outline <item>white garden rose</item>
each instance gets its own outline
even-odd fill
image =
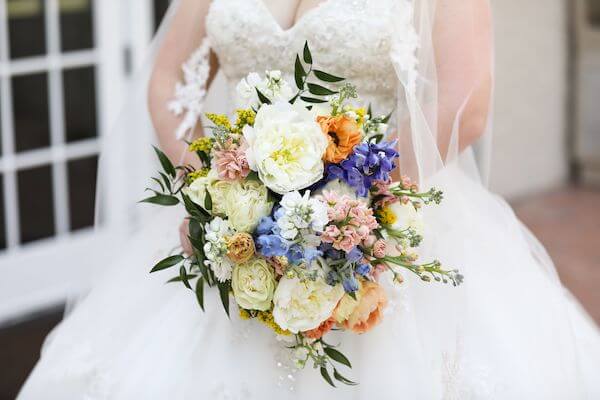
[[[263,105],[257,113],[254,126],[245,126],[243,132],[249,146],[246,155],[251,169],[258,172],[260,178],[265,185],[275,192],[281,194],[308,187],[323,177],[324,165],[322,158],[328,144],[327,140],[320,127],[311,113],[300,105],[293,105],[286,102],[279,102],[271,105]]]
[[[249,261],[235,266],[233,271],[231,284],[235,299],[238,305],[244,309],[264,311],[270,310],[276,283],[274,271],[264,259],[253,259]]]
[[[301,281],[299,278],[289,278],[284,276],[280,281],[275,292],[273,301],[274,305],[273,315],[276,323],[282,328],[294,333],[302,332],[317,328],[320,324],[331,316],[336,306],[344,294],[344,290],[340,284],[333,287],[329,285],[322,279]]]
[[[419,235],[423,235],[424,225],[421,213],[409,202],[405,204],[401,202],[396,202],[388,206],[390,212],[394,214],[395,218],[395,222],[391,224],[391,228],[398,231],[402,231],[411,228]]]
[[[273,205],[269,200],[268,189],[258,181],[250,180],[239,182],[240,181],[231,182],[220,201],[222,202],[218,206],[227,217],[232,228],[239,232],[253,232],[261,219],[270,214]]]
[[[202,207],[206,206],[205,205],[206,193],[207,188],[218,180],[218,175],[212,168],[206,176],[196,178],[193,182],[183,189],[182,190],[183,194],[187,195],[194,203]]]

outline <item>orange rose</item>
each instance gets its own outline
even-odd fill
[[[329,143],[323,158],[326,161],[332,163],[339,163],[348,157],[355,147],[361,140],[361,134],[358,125],[354,119],[345,115],[340,115],[333,117],[321,116],[317,117],[317,121],[320,125],[323,132],[327,137]]]
[[[385,292],[381,286],[377,283],[368,281],[363,283],[359,293],[359,302],[347,321],[344,322],[344,327],[356,333],[361,334],[370,330],[382,321],[382,314],[383,310],[387,304],[387,298]]]
[[[309,338],[314,339],[316,340],[321,338],[332,329],[335,324],[335,320],[333,318],[329,318],[316,328],[309,331],[304,332],[304,335]]]

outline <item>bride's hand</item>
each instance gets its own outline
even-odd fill
[[[179,228],[180,241],[182,249],[187,256],[191,256],[193,253],[193,249],[191,243],[189,239],[189,221],[186,219],[184,219]]]

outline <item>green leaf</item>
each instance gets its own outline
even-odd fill
[[[185,286],[187,288],[191,290],[191,287],[189,282],[187,278],[187,273],[186,269],[184,265],[183,264],[180,268],[180,278],[183,283]]]
[[[170,192],[172,188],[171,182],[167,175],[161,172],[159,172],[160,175],[163,180],[165,186]]]
[[[330,375],[329,374],[329,373],[325,367],[321,367],[320,370],[320,372],[324,380],[328,383],[333,387],[335,388],[336,387],[332,380]]]
[[[368,118],[372,118],[373,115],[372,110],[372,106],[370,102],[368,106],[367,115],[370,117]]]
[[[171,283],[180,282],[182,281],[182,277],[179,275],[175,277],[168,280],[167,283]],[[193,279],[198,276],[194,274],[187,274],[186,277],[189,280]]]
[[[152,273],[172,267],[178,264],[184,260],[185,259],[183,256],[179,255],[174,255],[166,258],[162,260],[155,265],[150,272]]]
[[[304,79],[306,76],[306,72],[303,67],[299,57],[299,55],[296,55],[295,67],[294,74],[295,82],[298,89],[302,90],[304,87]]]
[[[345,80],[345,78],[339,77],[325,72],[320,70],[313,70],[314,75],[320,80],[326,82],[334,83],[336,82],[340,82]]]
[[[256,90],[258,97],[261,102],[261,103],[266,104],[271,104],[271,102],[257,87]]]
[[[308,89],[311,94],[316,95],[322,96],[329,95],[337,94],[338,92],[332,90],[320,85],[312,83],[307,83]]]
[[[160,150],[157,147],[153,146],[154,149],[161,164],[164,171],[168,174],[173,177],[175,177],[176,173],[176,171],[173,165],[167,156]]]
[[[204,312],[204,279],[201,277],[197,280],[195,288],[196,298],[200,307]]]
[[[312,64],[313,60],[312,61],[312,56],[311,52],[309,48],[308,41],[306,41],[304,45],[303,54],[303,58],[305,63],[310,64]]]
[[[342,375],[334,368],[334,378],[340,382],[341,382],[347,385],[352,386],[358,385],[358,383],[352,381],[346,378]]]
[[[158,178],[154,177],[151,178],[151,179],[158,184],[163,192],[165,192],[165,188],[163,184]]]
[[[306,102],[309,103],[327,103],[328,101],[323,99],[311,98],[312,97],[301,96],[301,99]]]
[[[350,362],[347,357],[337,350],[331,347],[324,347],[324,352],[333,360],[350,368],[352,368],[352,366]]]
[[[211,211],[213,206],[212,201],[212,196],[211,196],[209,191],[207,189],[205,192],[204,208],[209,211]]]
[[[392,110],[389,114],[382,119],[382,123],[387,124],[391,118],[391,117],[393,113],[393,112]]]
[[[230,316],[229,309],[229,300],[230,300],[229,296],[230,286],[229,282],[221,283],[219,281],[218,286],[221,301],[228,317]]]
[[[159,205],[164,206],[173,206],[178,204],[179,200],[175,196],[160,194],[155,194],[157,195],[141,200],[140,203],[147,203]]]

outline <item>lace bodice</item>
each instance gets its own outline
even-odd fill
[[[305,14],[290,29],[282,29],[262,0],[214,0],[206,21],[208,36],[231,88],[248,73],[277,69],[291,77],[295,54],[301,50],[305,40],[309,41],[315,60],[316,67],[347,78],[356,85],[363,100],[370,102],[382,113],[395,108],[397,78],[389,55],[392,47],[392,34],[402,23],[411,20],[411,2],[403,0],[325,0]],[[410,24],[405,24],[407,31],[405,37],[410,37],[412,33]]]

